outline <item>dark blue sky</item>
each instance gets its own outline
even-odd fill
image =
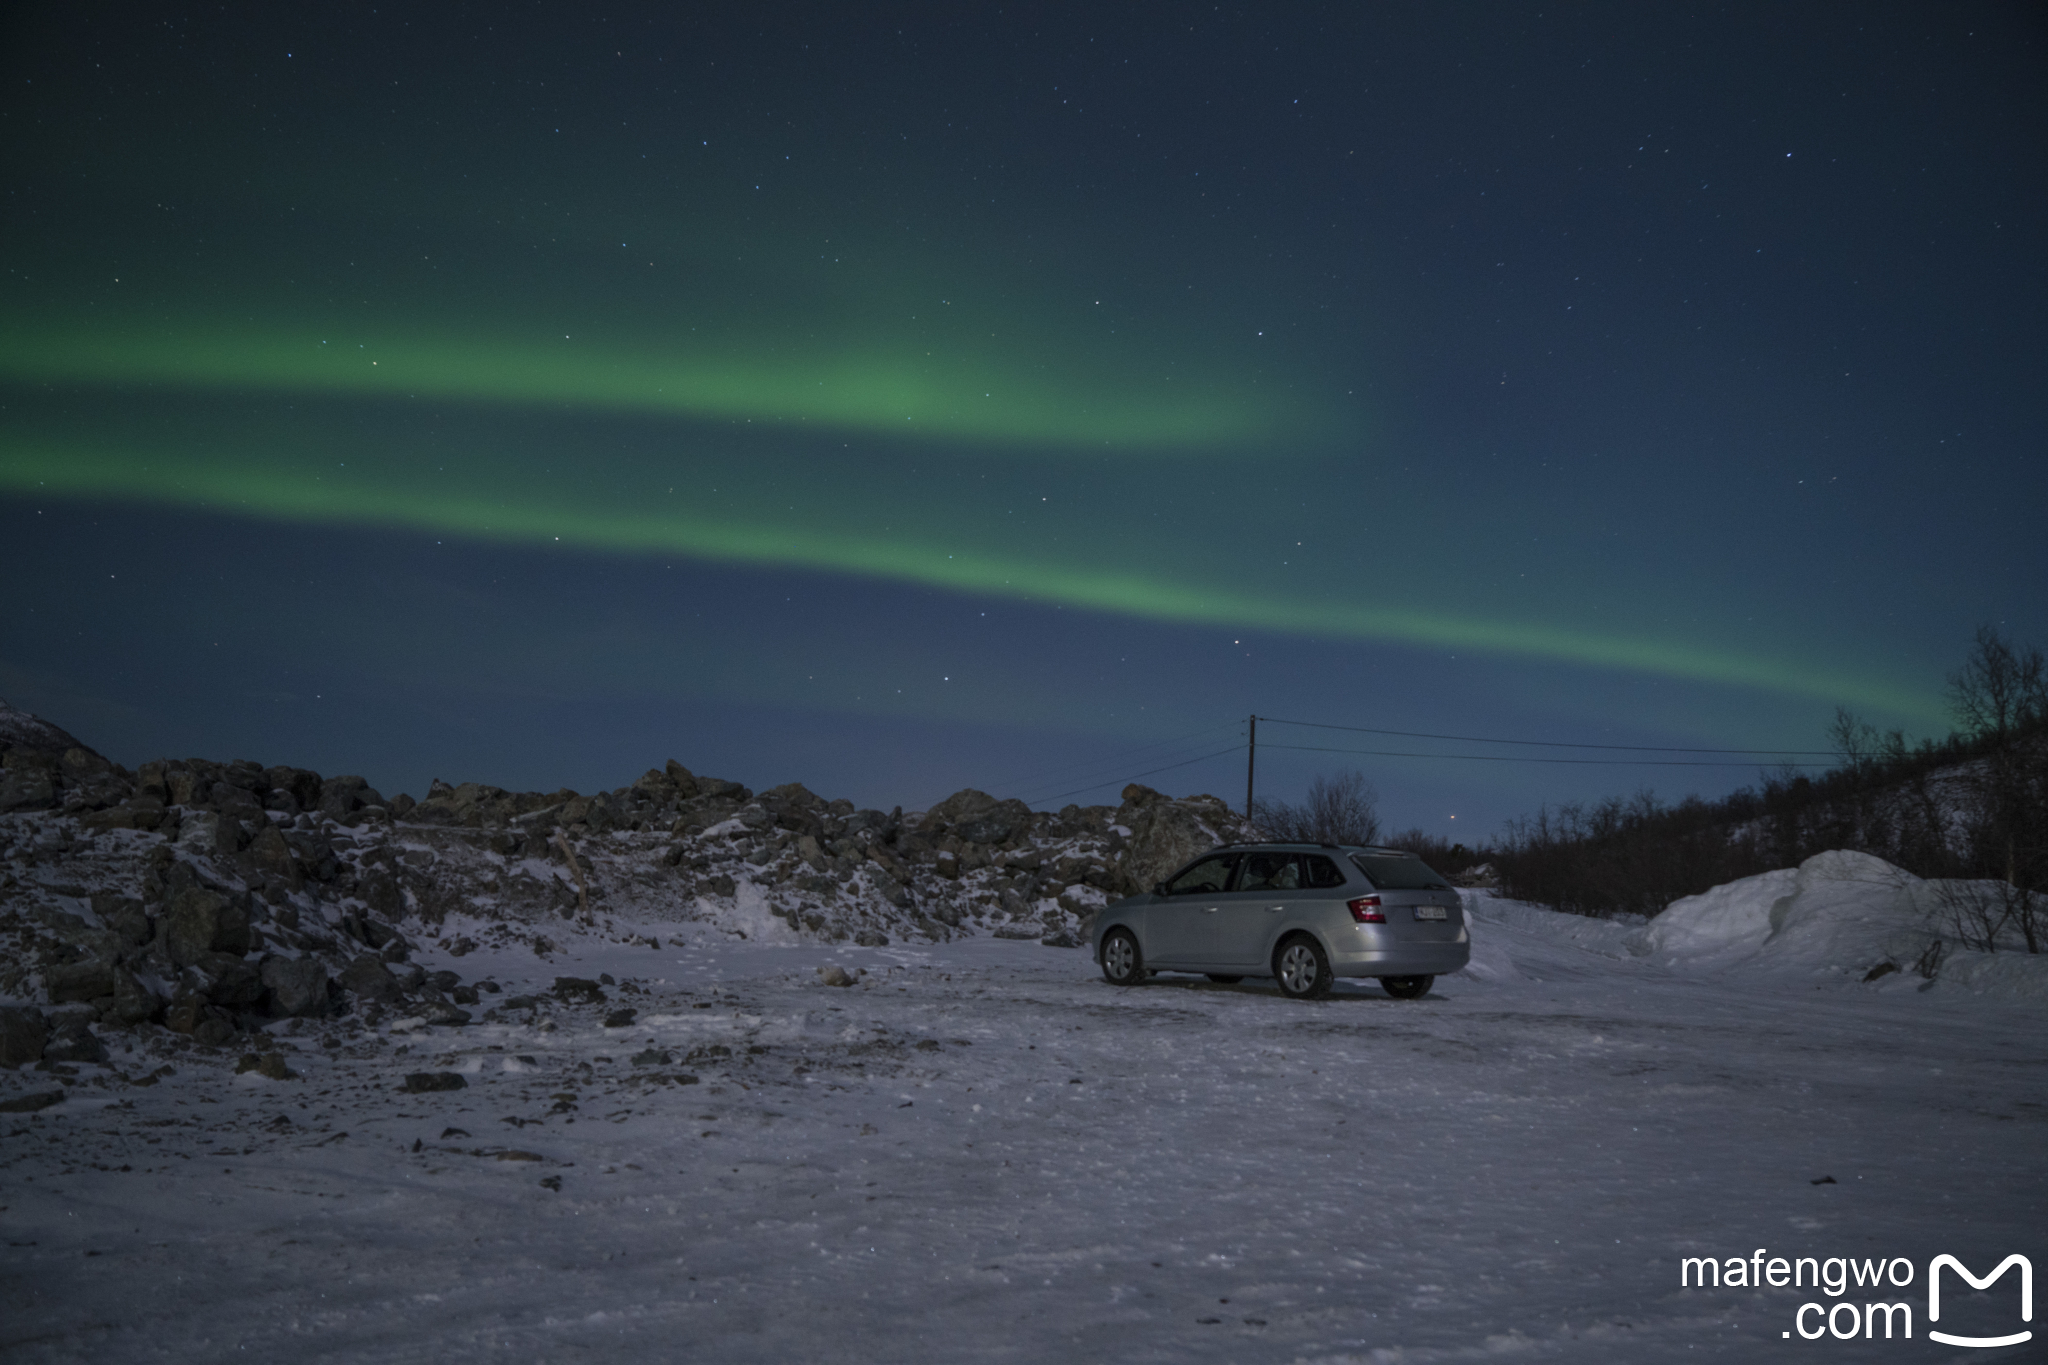
[[[1942,682],[1982,623],[2028,643],[2048,639],[2042,541],[2044,24],[2038,7],[1470,7],[750,9],[701,20],[667,6],[69,8],[14,8],[0,50],[0,147],[8,188],[0,250],[0,692],[132,764],[167,752],[297,763],[418,792],[432,776],[541,788],[613,786],[672,755],[697,770],[914,808],[964,784],[1059,801],[1109,799],[1128,776],[1209,754],[1148,781],[1241,799],[1243,716],[1591,744],[1820,750],[1836,704],[1918,735],[1943,731]],[[1649,786],[1668,796],[1753,782],[1757,767],[1617,767],[1286,751],[1271,743],[1499,758],[1528,750],[1261,727],[1263,789],[1293,796],[1318,769],[1364,768],[1394,825],[1481,835],[1541,803]]]

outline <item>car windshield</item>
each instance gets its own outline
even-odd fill
[[[1417,889],[1444,890],[1449,888],[1443,878],[1419,859],[1409,855],[1391,855],[1354,853],[1350,857],[1376,889],[1384,890],[1406,890]]]

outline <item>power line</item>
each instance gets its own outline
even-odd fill
[[[1262,716],[1264,722],[1409,738],[1421,738],[1447,741],[1543,747],[1561,747],[1618,751],[1746,755],[1759,756],[1780,755],[1840,758],[1834,751],[1798,751],[1786,749],[1739,749],[1622,745],[1489,738],[1399,731],[1291,720]],[[1431,757],[1436,755],[1399,755]]]
[[[1269,744],[1260,747],[1283,750],[1445,760],[1612,766],[1667,766],[1752,768],[1754,764],[1695,760],[1582,759],[1533,756],[1434,754],[1324,747]],[[1791,764],[1786,766],[1809,769],[1824,768],[1832,765],[1806,764]],[[1742,752],[1746,751],[1680,750],[1678,752]],[[1633,746],[1584,746],[1606,748],[1628,748]]]
[[[1048,796],[1033,799],[1042,803],[1081,793],[1132,781],[1142,777],[1176,769],[1241,751],[1245,745],[1234,745],[1229,748],[1158,768]]]
[[[1209,735],[1219,730],[1243,724],[1235,720],[1219,725],[1211,726],[1173,738],[1143,744],[1101,755],[1093,758],[1036,770],[1001,782],[998,787],[1014,787],[1033,783],[1042,784],[1062,780],[1075,774],[1076,770],[1093,769],[1145,751],[1181,745],[1192,739]]]

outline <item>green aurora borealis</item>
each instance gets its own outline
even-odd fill
[[[775,31],[652,10],[598,23],[552,11],[518,31],[366,11],[307,22],[270,14],[115,34],[91,16],[30,7],[7,57],[5,275],[0,277],[0,507],[48,544],[200,527],[220,565],[124,589],[235,614],[234,580],[273,576],[296,528],[424,579],[449,572],[439,541],[489,552],[488,591],[517,603],[564,574],[602,577],[620,637],[687,638],[703,668],[671,700],[713,708],[763,697],[853,726],[919,716],[911,671],[945,679],[947,723],[1044,728],[1055,715],[1083,748],[1264,711],[1444,732],[1813,750],[1836,703],[1923,734],[1943,726],[1942,675],[1980,620],[2030,634],[2019,493],[2001,487],[2032,416],[2011,394],[2027,347],[1936,345],[1917,310],[1932,297],[1967,298],[1985,319],[2027,313],[2015,237],[1948,237],[1885,177],[1892,153],[1851,151],[1855,116],[1659,78],[1692,91],[1678,132],[1614,134],[1672,124],[1657,81],[1588,90],[1577,59],[1520,84],[1345,58],[1380,47],[1278,24],[1270,61],[1218,16],[1175,38],[1198,81],[1111,21],[1072,50],[998,23],[942,62],[848,17]],[[26,614],[78,570],[46,550],[1,562],[24,592],[0,683],[146,718],[148,690],[102,694],[107,661],[62,660],[64,631]],[[691,592],[708,582],[875,623],[816,658],[769,619],[696,627]],[[348,648],[373,653],[380,610],[397,640],[409,609],[392,587]],[[1520,62],[1520,43],[1448,22],[1445,40]],[[1497,810],[1528,808],[1557,789],[1499,774]],[[468,655],[521,659],[537,646],[477,627]],[[1484,776],[1420,782],[1446,805]],[[1884,134],[1923,157],[1919,121]],[[1957,163],[1947,199],[1977,192]],[[2025,216],[1987,198],[1986,222]],[[956,633],[1000,616],[1000,637]]]
[[[564,544],[622,554],[680,554],[720,562],[855,574],[988,596],[1071,606],[1180,624],[1259,629],[1339,640],[1380,641],[1479,650],[1784,692],[1893,710],[1912,710],[1918,699],[1852,678],[1799,673],[1780,664],[1666,641],[1603,636],[1540,624],[1499,621],[1374,604],[1360,591],[1310,596],[1275,579],[1263,593],[1199,575],[1200,554],[1182,556],[1164,573],[1103,550],[1121,535],[1115,517],[1102,517],[1097,543],[1069,516],[1062,524],[1084,544],[1063,552],[1035,532],[995,540],[988,525],[948,534],[944,505],[920,505],[914,486],[878,496],[872,469],[854,479],[811,470],[802,504],[773,505],[791,496],[783,478],[751,479],[741,470],[702,471],[680,458],[654,470],[602,469],[580,460],[573,480],[528,479],[507,488],[482,459],[450,471],[447,453],[396,461],[367,450],[323,469],[261,448],[194,457],[78,447],[46,449],[21,441],[0,456],[0,486],[25,494],[141,501],[308,523],[406,528],[509,544]],[[684,495],[654,484],[661,478],[688,479]],[[716,497],[693,496],[713,477],[725,486]],[[865,485],[872,505],[850,502]]]

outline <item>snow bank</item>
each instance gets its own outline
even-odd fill
[[[1756,875],[1674,902],[1635,937],[1632,947],[1664,966],[1687,972],[1764,971],[1886,981],[1895,974],[1974,993],[2015,998],[2048,995],[2048,957],[2014,953],[1990,954],[1961,950],[1939,912],[1948,883],[1924,881],[1879,858],[1850,851],[1829,851],[1806,860],[1800,867]]]

